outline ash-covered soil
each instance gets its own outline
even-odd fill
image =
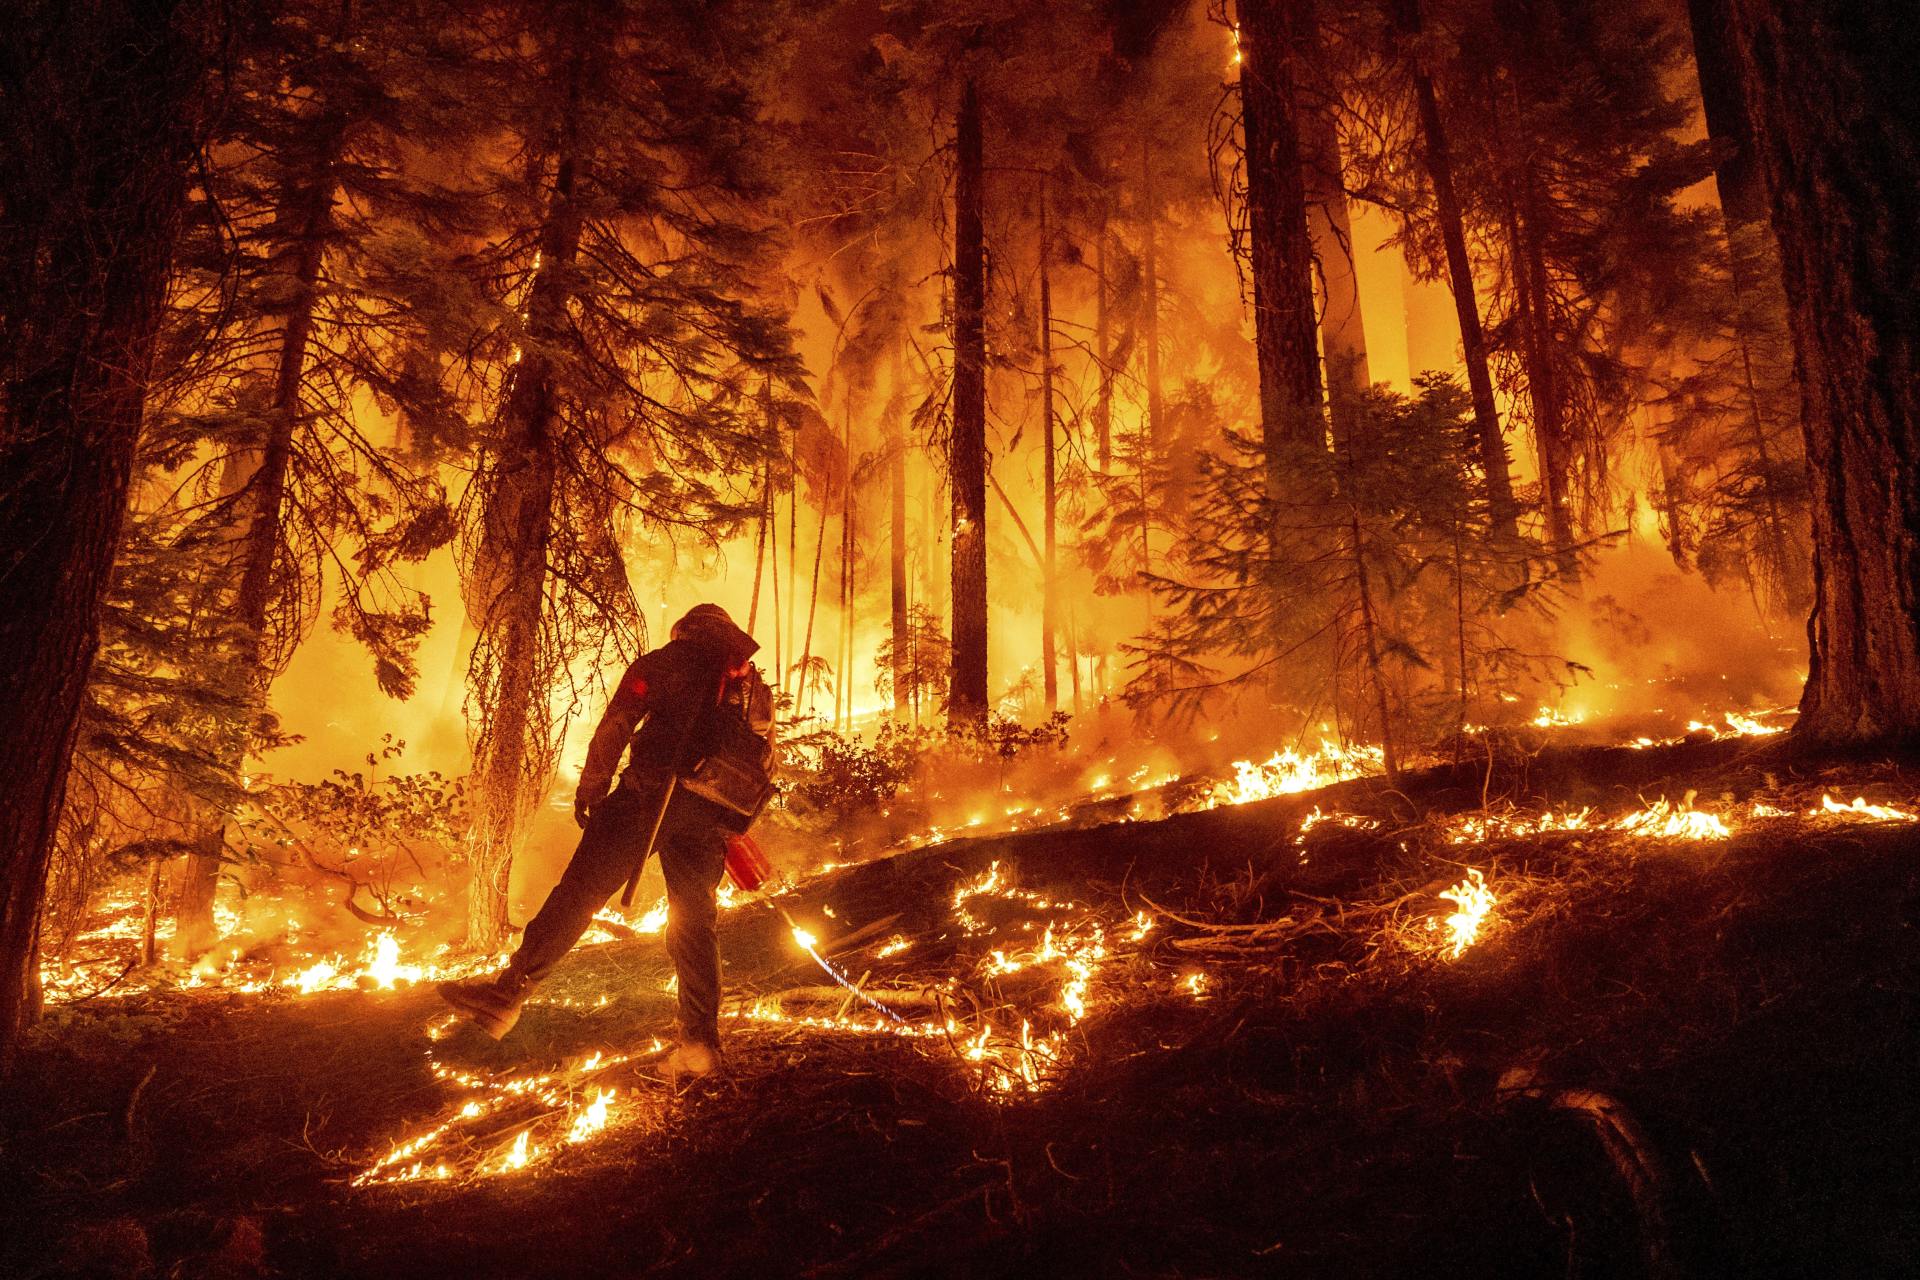
[[[1660,749],[1549,751],[1517,768],[1439,770],[1153,822],[958,842],[843,871],[726,917],[728,1074],[675,1098],[656,1078],[654,1043],[671,1032],[668,968],[656,937],[582,949],[499,1046],[460,1029],[433,1041],[442,1009],[427,990],[285,998],[186,993],[98,999],[52,1015],[1,1100],[0,1272],[10,1276],[1027,1275],[1774,1275],[1911,1273],[1920,1244],[1920,1110],[1911,1085],[1920,1051],[1920,823],[1827,812],[1822,794],[1920,812],[1920,770],[1910,762],[1797,760],[1777,748],[1725,741]],[[1621,821],[1688,792],[1726,837],[1642,836]],[[1461,904],[1441,896],[1476,871],[1494,900],[1470,946],[1453,955]],[[837,988],[790,936],[795,923],[852,983],[881,998],[898,1025]],[[604,1095],[603,1129],[580,1118]]]

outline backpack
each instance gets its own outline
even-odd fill
[[[716,704],[702,716],[702,732],[696,734],[697,751],[680,777],[679,788],[715,804],[722,812],[720,824],[739,833],[748,830],[773,794],[772,693],[756,667],[750,667],[746,675],[725,685]]]

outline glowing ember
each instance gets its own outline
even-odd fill
[[[1467,876],[1454,886],[1437,894],[1440,898],[1453,902],[1457,909],[1440,922],[1448,932],[1448,959],[1456,959],[1477,941],[1483,922],[1497,904],[1497,899],[1485,883],[1483,872],[1476,868],[1469,868]]]
[[[1576,810],[1552,810],[1539,814],[1475,814],[1463,816],[1452,823],[1448,835],[1450,842],[1456,844],[1481,843],[1494,839],[1518,838],[1543,833],[1590,830],[1591,808],[1583,807]]]
[[[357,1187],[502,1175],[524,1169],[561,1148],[586,1142],[610,1128],[616,1118],[616,1089],[595,1085],[589,1098],[579,1084],[586,1078],[637,1059],[665,1052],[659,1039],[634,1054],[595,1053],[566,1068],[540,1074],[492,1076],[451,1068],[434,1056],[432,1047],[458,1019],[451,1015],[429,1027],[429,1066],[435,1080],[469,1092],[447,1119],[396,1145],[351,1181]],[[480,1147],[472,1129],[491,1133],[527,1114],[507,1151]]]

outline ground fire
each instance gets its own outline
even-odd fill
[[[1904,1274],[1915,1256],[1920,858],[1920,135],[1911,15],[1889,0],[942,0],[69,0],[19,0],[0,39],[0,1152],[0,1276],[1503,1275]]]

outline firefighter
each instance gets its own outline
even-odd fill
[[[585,932],[595,914],[638,870],[658,818],[659,831],[654,843],[666,884],[669,915],[664,939],[677,976],[680,1038],[666,1065],[673,1081],[706,1075],[717,1067],[720,986],[716,892],[724,867],[728,833],[721,808],[703,797],[675,788],[662,817],[661,808],[699,718],[746,683],[746,704],[755,733],[771,734],[772,696],[749,662],[759,645],[716,604],[700,604],[673,625],[669,643],[638,658],[626,671],[592,738],[574,800],[575,816],[584,833],[564,873],[524,932],[519,947],[504,970],[494,977],[441,983],[437,989],[448,1003],[497,1041],[510,1031],[534,985],[545,978]],[[615,787],[614,772],[630,747],[629,765]]]

